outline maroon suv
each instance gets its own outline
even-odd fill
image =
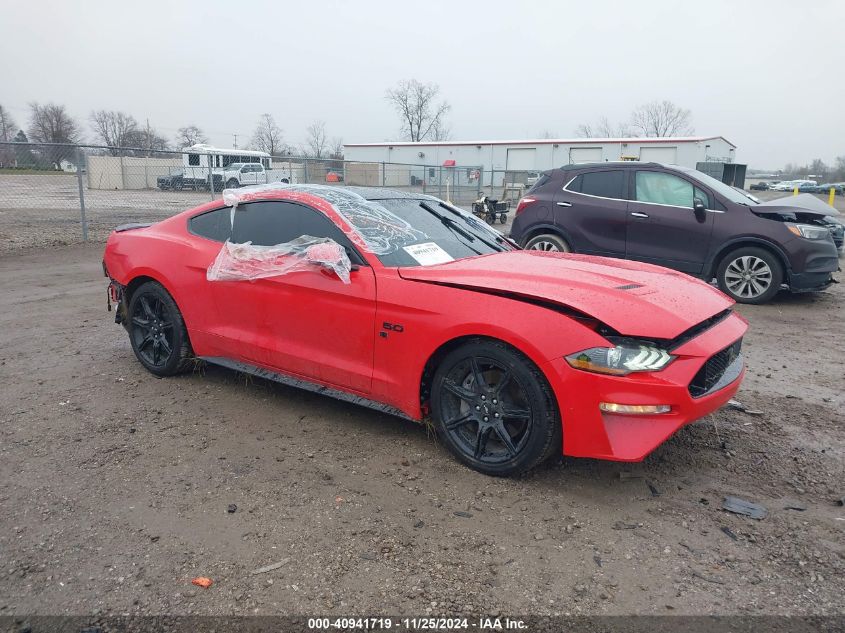
[[[817,211],[790,205],[788,200],[760,204],[744,193],[694,169],[652,163],[624,162],[571,165],[545,172],[520,201],[510,236],[526,249],[574,252],[630,259],[658,264],[709,280],[716,278],[720,288],[740,303],[762,303],[770,300],[783,285],[793,291],[821,290],[833,282],[832,273],[840,268],[834,236],[841,238],[842,222],[829,211]]]

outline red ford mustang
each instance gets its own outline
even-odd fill
[[[225,191],[223,198],[152,225],[123,226],[109,236],[104,258],[111,300],[117,303],[116,320],[127,328],[136,358],[152,373],[164,377],[187,369],[196,358],[418,420],[431,418],[442,440],[460,460],[483,473],[506,475],[528,470],[554,454],[628,461],[639,461],[681,427],[721,407],[735,394],[745,370],[740,349],[747,322],[731,310],[732,300],[705,283],[662,267],[615,259],[520,250],[476,218],[433,197],[371,188],[282,185]]]

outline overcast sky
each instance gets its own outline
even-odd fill
[[[326,121],[328,135],[356,143],[397,139],[399,123],[383,94],[400,79],[411,78],[437,83],[452,107],[449,117],[453,140],[533,138],[546,129],[563,138],[572,136],[576,125],[606,116],[612,121],[625,121],[636,104],[666,98],[692,111],[696,134],[724,136],[738,146],[737,160],[763,169],[845,154],[845,3],[840,0],[783,1],[635,2],[396,1],[165,1],[123,2],[95,0],[52,2],[29,1],[7,4],[0,21],[0,101],[23,126],[29,101],[64,103],[86,125],[91,109],[125,110],[172,140],[178,127],[196,122],[217,146],[231,147],[235,131],[241,147],[247,142],[261,112],[272,112],[290,144],[304,141],[306,126],[317,118]]]

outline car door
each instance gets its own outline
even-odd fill
[[[576,252],[624,258],[625,252],[626,215],[627,208],[625,171],[620,169],[598,169],[591,171],[583,172],[567,182],[561,191],[556,194],[554,211],[555,223],[566,237]]]
[[[638,169],[631,174],[629,186],[631,192],[628,207],[626,245],[626,258],[658,264],[692,274],[700,274],[708,254],[713,226],[714,198],[706,189],[676,174],[658,170]],[[700,198],[708,210],[703,213],[696,212],[693,207],[695,198]]]
[[[283,201],[265,201],[239,205],[234,215],[232,241],[236,243],[251,242],[255,245],[273,245],[291,241],[303,235],[331,238],[346,248],[356,266],[350,273],[350,283],[346,284],[332,271],[315,266],[307,270],[247,281],[209,281],[218,314],[216,331],[228,356],[360,393],[368,393],[371,387],[375,330],[376,284],[373,271],[363,260],[343,233],[322,213],[304,205]]]

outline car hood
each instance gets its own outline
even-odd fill
[[[821,217],[828,216],[837,216],[841,214],[836,208],[829,205],[812,194],[806,193],[795,196],[788,196],[766,201],[749,208],[754,212],[758,209],[765,213],[793,213],[797,212],[804,215]]]
[[[575,310],[599,320],[623,335],[671,339],[731,306],[732,300],[708,284],[679,272],[644,263],[600,257],[535,251],[512,251],[462,259],[432,266],[399,268],[399,276],[408,280],[438,284],[551,303]]]

